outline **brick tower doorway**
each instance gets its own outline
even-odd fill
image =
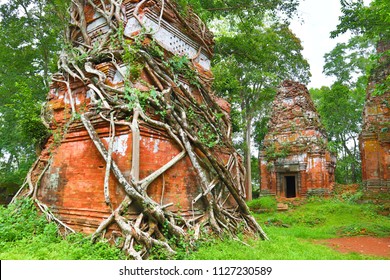
[[[286,175],[285,178],[284,182],[285,184],[285,192],[286,198],[295,198],[297,195],[297,191],[296,176],[292,175]]]

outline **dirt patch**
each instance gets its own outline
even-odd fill
[[[340,252],[345,253],[350,253],[354,252],[366,255],[370,255],[390,258],[390,237],[382,238],[373,237],[367,236],[360,236],[356,237],[348,237],[338,238],[332,239],[322,240],[318,243],[326,245]]]

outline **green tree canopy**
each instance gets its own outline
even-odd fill
[[[321,118],[323,124],[328,134],[329,148],[338,155],[338,160],[336,170],[336,181],[339,183],[356,183],[361,179],[360,156],[358,141],[358,135],[361,130],[363,104],[365,96],[364,91],[357,89],[351,90],[350,87],[339,82],[335,82],[331,87],[323,87],[320,89],[311,89],[310,92]]]
[[[241,18],[248,18],[253,17],[258,18],[265,14],[271,15],[275,17],[285,16],[285,19],[289,19],[294,15],[299,4],[300,0],[272,0],[268,1],[260,0],[177,0],[184,10],[189,6],[193,7],[198,14],[206,21],[209,21],[215,18],[224,17],[238,16]]]
[[[366,76],[371,76],[385,67],[390,66],[390,51],[385,51],[375,52],[373,48],[382,45],[387,45],[390,41],[390,6],[387,0],[374,0],[366,7],[363,0],[349,1],[341,0],[343,14],[340,18],[340,22],[335,31],[331,32],[331,38],[347,32],[352,32],[352,37],[348,44],[342,48],[349,52],[348,56],[356,56],[351,60],[357,65],[348,65],[345,69],[353,73],[353,70],[360,67],[361,77]],[[380,95],[389,90],[390,86],[390,76],[384,78],[380,85],[378,83],[372,95]],[[339,70],[343,68],[341,61],[333,56],[333,62],[338,65]],[[330,69],[329,64],[325,66],[325,70]],[[344,60],[348,61],[346,56],[344,56]],[[332,52],[337,52],[337,47]],[[362,66],[366,66],[364,70]]]
[[[369,6],[365,6],[363,0],[341,0],[342,10],[343,14],[340,18],[340,22],[335,31],[331,32],[331,37],[333,38],[341,34],[351,31],[356,35],[363,34],[369,38],[377,40],[390,40],[390,8],[388,0],[373,0]]]
[[[61,9],[65,9],[65,4],[60,1],[37,1],[16,0],[0,5],[0,66],[0,124],[0,183],[5,182],[20,183],[35,156],[35,149],[46,135],[46,130],[40,119],[40,108],[48,90],[50,75],[56,68],[56,54],[60,47],[60,39],[64,24],[60,17]]]

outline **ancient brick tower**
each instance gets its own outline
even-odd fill
[[[210,197],[212,192],[221,192],[219,196],[224,206],[234,203],[232,197],[225,194],[215,173],[208,175],[206,165],[213,165],[228,171],[234,184],[238,184],[234,194],[244,197],[243,172],[238,156],[229,143],[230,133],[229,104],[209,92],[212,76],[210,65],[214,43],[212,34],[191,10],[187,10],[185,23],[180,16],[174,1],[144,1],[124,0],[120,7],[111,7],[99,1],[80,2],[73,9],[79,29],[74,22],[69,35],[74,48],[93,55],[95,47],[104,50],[89,61],[83,61],[82,55],[76,63],[68,63],[70,57],[62,56],[60,62],[66,74],[54,75],[45,110],[45,119],[52,134],[27,178],[31,195],[50,208],[54,215],[73,229],[88,233],[94,232],[104,220],[112,223],[113,215],[121,214],[123,209],[128,209],[124,216],[129,219],[134,217],[147,222],[153,232],[152,224],[161,219],[163,213],[179,213],[183,217],[195,218],[192,223],[202,221],[206,207],[204,197]],[[170,130],[162,122],[169,112],[174,118],[196,122],[205,129],[207,124],[201,120],[203,116],[225,125],[228,133],[214,138],[193,127],[205,148],[194,150],[186,146],[184,128],[177,124]],[[172,106],[160,111],[154,108],[163,105],[162,100],[176,104],[183,100],[198,109],[207,107],[220,113],[207,113],[196,118],[197,110],[176,114]],[[121,39],[125,47],[136,44],[148,61],[140,64],[132,60],[130,66],[123,59],[123,50],[110,49],[114,44],[121,45]],[[109,151],[111,146],[112,156],[111,172],[122,175],[121,181],[111,173],[108,164],[97,148],[99,142]],[[155,107],[145,107],[141,117],[141,110],[129,105],[134,95],[140,103],[151,100]],[[125,23],[122,30],[118,27],[115,35],[107,20],[119,18]],[[152,67],[178,70],[177,76],[152,71]],[[166,221],[172,232],[180,234],[181,230],[172,222],[176,216],[164,214],[172,217]],[[215,155],[215,162],[205,160],[207,155]],[[203,169],[206,174],[200,183],[199,174]],[[122,217],[114,217],[119,224],[123,221]],[[208,189],[200,187],[209,181]],[[126,193],[132,198],[125,201]],[[125,229],[130,224],[122,224]],[[141,193],[147,203],[142,201]],[[200,162],[196,168],[194,162]],[[150,211],[142,217],[144,211]],[[226,128],[221,126],[218,131]]]
[[[363,183],[367,191],[371,195],[375,195],[379,193],[390,195],[390,92],[389,88],[390,60],[389,56],[383,56],[380,60],[380,65],[371,76],[369,80],[365,105],[363,113],[363,128],[360,137],[360,146],[362,162],[362,173]],[[385,42],[383,41],[378,44],[377,52],[380,53],[390,50],[390,41]]]
[[[269,124],[269,130],[264,140],[264,144],[260,159],[261,179],[261,194],[270,194],[288,198],[300,197],[312,194],[327,194],[332,188],[334,181],[335,158],[327,149],[327,139],[314,105],[307,89],[304,85],[291,81],[284,81],[279,88],[272,107],[272,115]]]

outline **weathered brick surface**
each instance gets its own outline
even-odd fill
[[[269,125],[269,131],[264,140],[264,147],[261,153],[260,163],[261,181],[261,192],[264,194],[271,194],[283,197],[294,197],[305,196],[309,194],[326,194],[331,190],[334,183],[334,178],[335,158],[327,149],[327,139],[314,105],[305,86],[295,82],[285,80],[282,84],[273,103],[273,110]],[[287,192],[288,184],[292,189],[295,185],[295,195]],[[286,176],[294,177],[295,183],[288,183]]]
[[[98,226],[111,212],[104,199],[104,181],[106,164],[79,120],[66,127],[70,118],[71,108],[68,90],[64,82],[54,81],[51,87],[45,112],[45,118],[53,133],[41,154],[41,160],[51,160],[50,166],[43,176],[37,195],[42,202],[48,205],[59,218],[76,230],[88,233],[95,231]],[[202,199],[193,204],[193,200],[202,192],[194,169],[187,155],[162,175],[148,187],[148,195],[155,201],[163,205],[173,203],[169,210],[191,216],[205,210]],[[184,41],[174,49],[162,38],[157,38],[162,46],[166,43],[167,47],[165,51],[181,55],[185,54],[191,57],[201,50],[194,62],[201,77],[204,81],[206,87],[210,87],[212,75],[208,63],[212,54],[209,49],[213,44],[212,34],[207,30],[200,30],[199,19],[191,18],[187,24],[194,24],[194,30],[207,33],[203,42],[199,42],[196,34],[188,34],[185,28],[178,22],[174,12],[165,8],[161,29],[169,27],[169,31]],[[182,151],[163,131],[152,129],[141,121],[140,126],[141,135],[140,148],[140,179],[144,178],[160,168]],[[124,175],[129,178],[132,165],[132,134],[127,125],[117,125],[113,153],[113,158]],[[77,113],[82,114],[92,108],[91,99],[94,95],[88,87],[77,81],[71,81],[70,86]],[[123,78],[112,63],[103,62],[94,67],[106,74],[107,78],[104,83],[109,86],[123,89],[124,83]],[[87,22],[90,26],[91,38],[97,42],[104,31],[104,23],[97,32],[93,27],[102,18],[87,5],[85,11]],[[110,199],[115,209],[125,196],[123,189],[111,173],[109,184]],[[108,146],[110,132],[109,123],[99,117],[94,117],[92,123],[104,145]],[[136,82],[133,86],[141,91],[148,91],[152,88],[145,85],[158,85],[144,68],[141,73],[142,82]],[[128,19],[128,27],[125,32],[132,32],[134,27],[133,10],[137,1],[124,1]],[[160,15],[157,5],[161,1],[148,1],[153,4],[140,11],[141,17],[152,18]],[[182,79],[183,86],[188,87],[196,100],[200,103],[204,102],[197,89]],[[210,95],[221,108],[228,113],[231,107],[227,102]],[[220,161],[227,165],[230,156],[223,151],[217,152]],[[138,215],[140,211],[132,205],[127,215]],[[44,164],[40,164],[33,176],[35,181],[38,177]],[[152,118],[161,119],[157,112],[148,112]],[[118,61],[125,71],[126,65]],[[231,196],[227,203],[233,203]],[[188,50],[196,53],[185,53]],[[232,172],[233,177],[235,172],[235,166]]]
[[[389,56],[382,56],[379,67],[374,72],[370,78],[367,93],[366,101],[363,113],[363,128],[360,137],[360,146],[362,162],[362,174],[363,182],[368,192],[390,194],[390,93],[387,89],[382,95],[375,95],[375,89],[387,79],[390,73],[390,69]],[[379,42],[377,52],[382,53],[390,49],[390,42]]]
[[[42,186],[39,191],[39,199],[51,206],[56,213],[67,223],[78,229],[88,232],[92,231],[98,226],[102,219],[111,213],[110,209],[104,202],[103,184],[106,165],[102,157],[84,130],[68,133],[65,139],[54,152],[52,164],[42,180]],[[174,203],[171,209],[175,211],[182,211],[187,212],[192,209],[192,201],[201,191],[198,187],[197,179],[187,156],[149,186],[148,193],[151,198],[163,204]],[[140,179],[144,178],[161,167],[180,152],[174,143],[167,138],[145,129],[142,133],[140,147],[141,152],[140,163]],[[129,175],[131,167],[131,156],[132,138],[129,130],[119,132],[114,141],[113,159],[125,175]],[[113,206],[117,207],[124,197],[124,192],[112,174],[110,180],[110,193]],[[104,143],[108,146],[108,128],[104,127],[98,130]],[[203,208],[202,202],[198,202],[193,208]],[[132,209],[133,214],[137,213],[137,209]]]

